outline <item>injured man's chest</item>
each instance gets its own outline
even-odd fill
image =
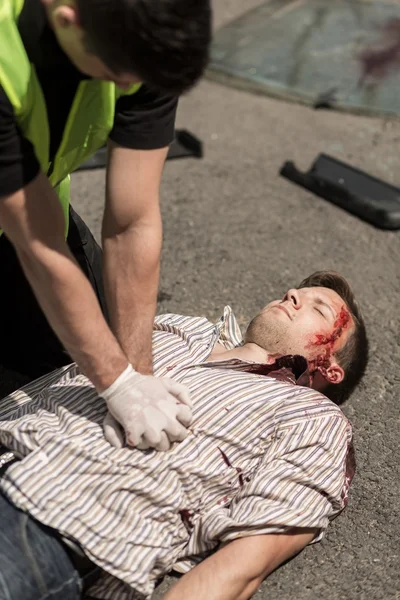
[[[107,409],[86,377],[73,365],[63,368],[23,388],[0,402],[0,443],[23,459],[9,466],[1,481],[1,491],[14,506],[77,544],[103,573],[90,591],[91,597],[114,600],[151,596],[157,579],[173,569],[185,574],[221,545],[241,538],[313,529],[309,542],[321,539],[331,520],[340,513],[347,503],[348,488],[354,473],[351,426],[338,406],[312,385],[318,376],[327,378],[328,366],[302,357],[295,346],[283,354],[279,349],[269,361],[260,353],[261,341],[257,336],[258,318],[273,318],[283,330],[297,318],[295,300],[283,299],[254,319],[243,338],[230,307],[216,325],[205,319],[168,314],[156,318],[153,337],[154,375],[167,376],[189,387],[193,406],[193,420],[186,439],[165,452],[127,448],[116,449],[104,439],[102,424]],[[332,329],[338,328],[337,319],[332,318]],[[303,305],[310,300],[304,296]]]

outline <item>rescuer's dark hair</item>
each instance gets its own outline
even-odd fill
[[[98,57],[116,75],[124,73],[135,74],[141,80],[163,91],[179,94],[191,88],[201,76],[208,62],[211,37],[211,11],[210,0],[77,0],[77,7],[80,23],[85,33],[85,44],[87,49]]]

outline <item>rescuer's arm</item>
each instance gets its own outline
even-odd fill
[[[143,83],[137,92],[119,97],[116,106],[114,124],[109,138],[106,201],[103,226],[104,275],[107,301],[113,331],[134,367],[142,373],[152,373],[151,336],[156,307],[162,239],[162,227],[159,202],[161,176],[168,149],[174,137],[175,118],[178,101],[177,97],[153,88]]]
[[[41,172],[25,187],[0,199],[0,224],[14,246],[24,272],[50,324],[71,356],[95,386],[99,392],[109,387],[128,365],[128,360],[116,339],[107,325],[102,314],[96,297],[89,282],[77,264],[68,247],[64,235],[64,217],[59,200],[45,175]]]
[[[168,149],[140,150],[120,147],[109,141],[109,160],[107,173],[106,200],[102,234],[104,255],[104,280],[111,327],[127,357],[135,369],[144,374],[152,373],[152,330],[156,309],[162,239],[162,226],[159,202],[159,191],[162,172]]]

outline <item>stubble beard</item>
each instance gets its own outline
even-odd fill
[[[287,324],[278,321],[277,319],[265,320],[265,316],[257,315],[250,323],[245,334],[245,343],[255,343],[272,355],[285,355],[290,354],[288,346],[288,328]]]

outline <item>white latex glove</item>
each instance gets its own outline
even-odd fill
[[[104,421],[104,430],[106,438],[113,446],[123,447],[123,437],[118,422],[124,430],[127,444],[142,449],[153,447],[160,451],[168,450],[172,442],[181,441],[187,437],[187,428],[192,420],[192,406],[188,389],[183,385],[168,378],[159,378],[138,374],[130,364],[111,386],[100,394],[106,401],[109,411]]]

